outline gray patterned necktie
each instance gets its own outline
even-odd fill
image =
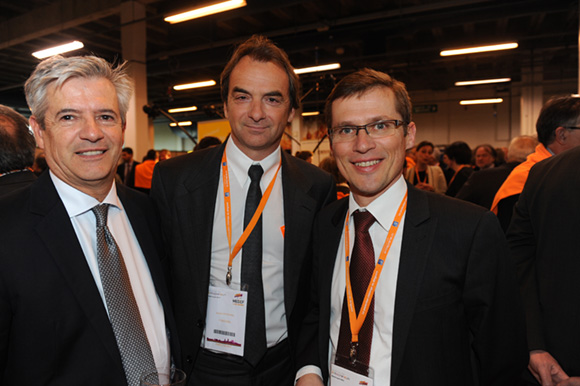
[[[140,377],[143,373],[156,370],[156,368],[152,353],[141,318],[137,304],[132,290],[130,281],[122,255],[107,225],[107,220],[109,204],[101,204],[92,208],[97,220],[97,257],[101,280],[110,320],[120,353],[127,380],[129,386],[138,386]]]

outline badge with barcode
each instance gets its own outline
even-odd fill
[[[208,303],[206,320],[205,343],[205,348],[212,350],[242,356],[244,352],[244,342],[248,291],[234,290],[227,288],[209,286]]]

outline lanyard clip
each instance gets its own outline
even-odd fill
[[[351,364],[354,365],[356,362],[357,358],[357,354],[358,342],[351,342],[351,345],[349,353],[350,359]]]
[[[231,265],[229,268],[228,266],[226,277],[226,283],[229,287],[230,286],[232,278],[232,272],[231,274],[232,269]]]

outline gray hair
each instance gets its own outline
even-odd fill
[[[65,57],[58,55],[40,62],[25,84],[24,88],[27,102],[32,114],[36,117],[42,128],[44,128],[45,115],[48,108],[47,90],[52,83],[58,89],[68,80],[74,78],[104,78],[110,81],[116,90],[121,119],[124,126],[126,122],[126,116],[133,91],[134,83],[126,71],[127,61],[114,66],[103,59],[93,56],[85,56]]]

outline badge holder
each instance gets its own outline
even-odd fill
[[[330,382],[330,386],[373,386],[374,373],[373,369],[364,363],[356,360],[356,352],[351,351],[351,357],[342,356],[335,353],[331,367]]]

